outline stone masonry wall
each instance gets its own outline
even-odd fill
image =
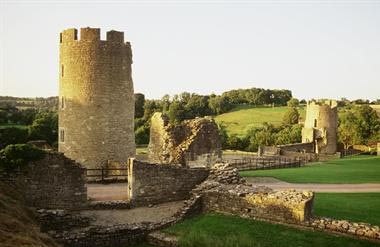
[[[314,151],[314,145],[313,141],[308,143],[296,143],[284,145],[270,146],[260,146],[258,152],[259,156],[266,155],[283,155],[284,152],[290,152],[309,153],[313,153]]]
[[[85,186],[85,170],[81,165],[66,157],[62,153],[48,152],[42,160],[30,162],[19,179],[25,196],[26,203],[30,206],[49,209],[68,209],[84,207],[87,203],[87,189]]]
[[[228,164],[216,164],[210,171],[210,175],[206,181],[193,190],[194,195],[202,195],[203,211],[208,212],[214,212],[237,215],[237,216],[258,219],[264,219],[288,223],[293,223],[297,224],[311,219],[314,194],[309,191],[299,192],[294,190],[274,191],[267,187],[255,187],[245,182],[240,176],[237,169],[232,167]]]
[[[67,29],[60,34],[59,89],[59,151],[64,153],[68,157],[75,160],[88,168],[103,168],[108,161],[127,162],[129,157],[134,157],[135,153],[134,126],[134,102],[133,83],[131,74],[132,54],[130,42],[124,42],[124,32],[107,31],[107,40],[100,40],[100,28],[80,28],[80,40],[75,29]]]
[[[218,128],[216,124],[212,118],[198,118],[191,120],[187,120],[177,125],[173,125],[169,123],[167,118],[161,113],[156,113],[152,116],[151,123],[149,150],[149,161],[154,163],[169,164],[179,164],[191,167],[208,167],[221,160],[221,140]]]
[[[208,177],[208,170],[202,168],[192,169],[169,165],[159,165],[146,163],[131,159],[128,165],[128,196],[133,204],[140,205],[145,205],[154,204],[185,199],[190,196],[190,191]]]
[[[305,124],[302,130],[302,143],[307,143],[311,142],[315,143],[315,152],[325,154],[334,154],[337,150],[337,128],[338,124],[337,105],[336,101],[329,100],[325,102],[314,101],[308,102],[306,116]]]

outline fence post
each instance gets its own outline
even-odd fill
[[[101,181],[103,184],[104,180],[104,168],[101,168]]]

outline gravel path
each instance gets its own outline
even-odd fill
[[[301,190],[309,190],[317,192],[380,192],[380,184],[365,183],[361,184],[314,184],[310,183],[306,184],[290,183],[285,182],[272,177],[245,177],[246,181],[255,185],[260,186],[266,186],[271,188],[275,190],[292,189]]]
[[[87,191],[88,197],[92,199],[93,200],[99,201],[118,200],[126,200],[128,199],[127,195],[128,191],[127,183],[115,183],[113,184],[87,184]]]
[[[130,223],[147,222],[152,222],[156,223],[160,222],[165,218],[169,217],[173,215],[184,205],[184,201],[175,201],[177,202],[172,202],[154,205],[153,207],[141,207],[129,209],[113,210],[87,210],[79,212],[81,215],[94,218],[95,220],[91,225],[110,225]]]

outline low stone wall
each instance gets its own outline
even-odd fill
[[[301,158],[305,163],[313,161],[318,161],[318,154],[312,153],[303,153],[291,151],[288,151],[282,150],[281,153],[282,156],[292,158]]]
[[[298,223],[307,221],[311,218],[311,214],[314,196],[312,192],[307,191],[303,192],[298,192],[294,190],[274,191],[267,187],[255,187],[246,183],[240,176],[237,169],[232,167],[228,164],[217,164],[211,169],[209,178],[195,189],[192,191],[196,195],[202,195],[202,207],[204,212],[215,212],[229,214],[250,218],[266,219],[280,222],[293,223]]]
[[[233,193],[239,191],[237,190],[231,193],[227,191],[221,192],[213,191],[205,192],[203,196],[203,210],[206,212],[214,212],[231,214],[243,217],[257,219],[265,219],[282,222],[291,223],[296,223],[305,221],[310,219],[313,200],[312,193],[305,194],[293,191],[285,191],[251,194],[245,195],[240,193],[240,195]]]
[[[369,239],[376,239],[380,240],[380,226],[374,226],[370,224],[362,223],[358,223],[352,222],[345,220],[337,220],[324,217],[316,218],[310,221],[310,226],[317,230],[335,232],[352,235]]]
[[[87,189],[85,186],[85,169],[78,163],[66,157],[62,153],[52,152],[48,152],[43,159],[36,161],[29,162],[22,174],[18,177],[18,181],[21,186],[27,205],[39,208],[56,209],[67,209],[84,207],[87,203]]]
[[[296,143],[284,145],[279,145],[276,147],[280,148],[281,152],[284,151],[289,151],[305,153],[313,153],[314,151],[314,145],[311,141],[310,143]]]
[[[314,153],[314,144],[312,143],[295,143],[291,144],[273,146],[260,146],[258,152],[259,156],[273,156],[284,155],[284,152],[288,152],[307,153]]]
[[[189,192],[198,184],[199,184],[207,178],[209,170],[201,168],[193,169],[170,165],[160,165],[141,162],[131,158],[128,167],[128,197],[134,205],[145,205],[154,204],[172,201],[183,200],[190,196]]]
[[[37,211],[36,218],[38,221],[42,232],[55,231],[67,231],[77,227],[85,227],[89,226],[92,219],[82,216],[78,213],[70,212],[63,210],[51,210],[41,209]]]

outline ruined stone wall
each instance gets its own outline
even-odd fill
[[[172,201],[182,200],[187,198],[190,196],[189,192],[197,185],[207,178],[208,174],[208,170],[201,168],[193,169],[169,165],[160,165],[141,162],[131,158],[128,167],[128,196],[133,204],[142,205],[154,204]]]
[[[134,102],[133,85],[131,73],[132,55],[130,43],[124,41],[124,32],[111,31],[107,32],[107,40],[100,40],[100,28],[80,28],[80,39],[76,29],[67,29],[60,34],[59,89],[59,151],[64,153],[68,157],[79,162],[88,168],[101,168],[109,161],[126,162],[129,157],[134,157],[135,153],[134,126]]]
[[[210,171],[208,179],[193,190],[193,194],[202,196],[203,212],[216,212],[226,214],[231,214],[242,217],[257,219],[264,219],[281,222],[298,224],[309,220],[312,214],[312,209],[314,196],[313,193],[308,191],[300,192],[293,190],[275,191],[265,186],[255,187],[247,183],[239,174],[237,169],[228,164],[216,164]]]
[[[48,152],[42,160],[29,162],[23,174],[19,179],[26,202],[29,206],[40,208],[63,209],[82,208],[87,204],[87,189],[85,186],[85,178],[86,180],[85,170],[81,165],[59,153]]]
[[[337,102],[329,100],[325,102],[316,102],[314,101],[308,102],[306,116],[305,124],[302,130],[302,142],[305,143],[311,142],[315,143],[315,153],[334,154],[337,150],[337,122],[338,118],[337,113]]]
[[[310,199],[309,195],[303,197],[302,193],[298,193],[293,191],[284,191],[264,193],[259,193],[251,195],[246,195],[240,196],[226,191],[220,192],[215,191],[213,192],[206,192],[203,197],[203,208],[205,212],[214,212],[232,214],[242,217],[255,219],[258,218],[271,220],[288,223],[295,223],[302,222],[309,219],[311,215],[312,205],[312,199]]]
[[[151,162],[163,164],[179,164],[191,167],[208,167],[220,161],[222,153],[221,148],[221,139],[217,125],[212,118],[198,118],[191,120],[187,120],[177,125],[171,125],[162,113],[156,113],[152,116],[151,123],[149,149],[149,161]]]

